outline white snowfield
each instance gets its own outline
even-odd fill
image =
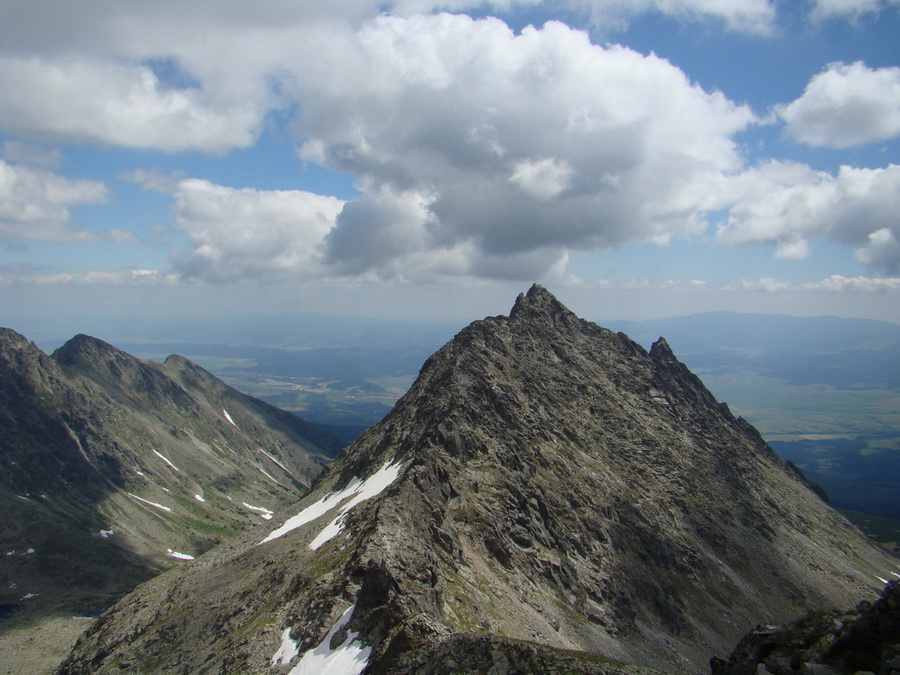
[[[344,517],[354,506],[379,494],[385,489],[399,476],[402,466],[389,461],[378,471],[364,481],[355,476],[342,490],[327,495],[290,518],[281,526],[272,532],[259,543],[262,544],[280,537],[287,533],[319,518],[349,499],[341,508],[338,514],[314,539],[309,545],[311,549],[315,550],[335,536],[342,530]]]
[[[300,660],[291,670],[289,675],[358,675],[366,668],[372,649],[358,641],[358,633],[348,631],[345,639],[341,644],[332,649],[331,642],[334,635],[349,622],[355,609],[355,604],[345,611],[318,646],[305,652]],[[290,629],[286,629],[282,635],[282,643],[270,662],[272,666],[289,663],[299,654],[297,644],[290,638]]]

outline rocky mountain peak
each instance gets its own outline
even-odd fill
[[[56,350],[52,355],[59,364],[65,367],[92,367],[99,362],[112,359],[127,360],[131,361],[136,359],[103,340],[84,334],[78,334],[70,339]]]
[[[564,317],[568,319],[577,319],[574,314],[559,301],[555,296],[542,286],[534,283],[526,293],[519,294],[509,316],[510,320],[523,321],[534,320],[538,318],[556,320]]]
[[[315,655],[355,653],[371,673],[476,671],[622,673],[648,668],[685,673],[705,671],[711,654],[727,654],[745,631],[761,621],[781,622],[823,605],[850,604],[876,593],[894,563],[811,491],[747,423],[733,417],[660,340],[650,354],[630,339],[577,317],[537,284],[517,300],[510,314],[474,322],[426,361],[414,385],[387,416],[341,453],[291,515],[273,522],[267,534],[255,534],[204,557],[196,565],[156,579],[107,614],[62,672],[113,672],[123,660],[171,672],[221,668],[244,672],[268,672],[272,665],[310,668]],[[183,637],[176,648],[165,636]]]

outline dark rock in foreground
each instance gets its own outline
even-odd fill
[[[758,626],[743,638],[728,659],[715,658],[711,660],[711,675],[734,675],[770,673],[774,675],[796,675],[802,673],[821,675],[838,675],[858,673],[873,673],[889,675],[900,672],[900,582],[894,581],[889,584],[875,603],[864,601],[850,612],[815,612],[788,626],[781,628],[763,625]]]

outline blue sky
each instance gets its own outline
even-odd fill
[[[40,339],[85,331],[103,337],[150,320],[170,325],[324,313],[461,322],[506,311],[517,293],[539,280],[579,313],[595,320],[654,317],[717,310],[860,316],[900,322],[900,6],[899,0],[585,0],[309,1],[124,3],[14,0],[0,4],[0,323]]]

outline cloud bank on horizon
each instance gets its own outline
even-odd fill
[[[760,89],[759,98],[730,95],[669,57],[628,45],[652,30],[688,42],[732,41],[750,50],[783,49],[791,39],[818,47],[801,60],[808,70],[838,26],[862,36],[888,21],[898,26],[899,0],[811,0],[805,4],[766,0],[461,0],[200,2],[121,3],[13,0],[0,5],[0,235],[6,247],[0,277],[6,283],[159,283],[342,280],[418,283],[470,279],[605,283],[602,275],[573,265],[572,258],[637,245],[697,244],[706,254],[765,246],[775,261],[804,261],[824,245],[836,262],[830,274],[791,283],[836,291],[897,290],[900,271],[900,47],[882,44],[879,64],[859,58],[818,62],[789,101]],[[210,163],[237,162],[268,138],[289,147],[297,163],[296,187],[273,189],[191,172],[200,156]],[[134,192],[162,199],[168,211],[163,218],[121,222]],[[81,264],[67,268],[52,256],[41,258],[43,247],[63,247]],[[308,166],[327,176],[323,185],[303,186]],[[729,281],[773,290],[762,274],[757,282]],[[100,242],[105,253],[92,261],[90,247]],[[265,153],[252,155],[265,175]],[[329,191],[327,175],[345,185]]]

